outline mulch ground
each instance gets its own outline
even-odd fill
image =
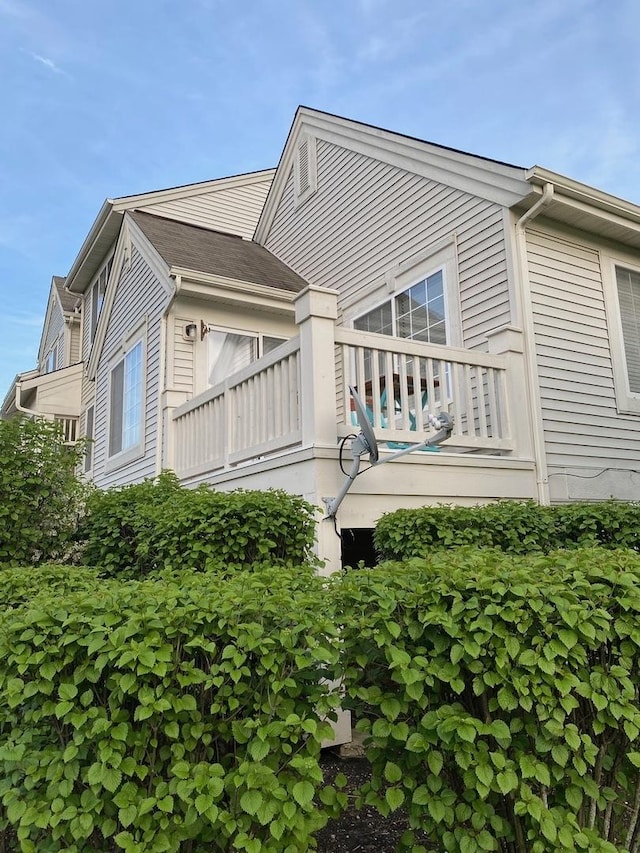
[[[318,853],[393,853],[401,836],[409,827],[406,813],[402,809],[392,813],[386,818],[380,815],[373,807],[365,806],[356,810],[355,803],[356,792],[370,777],[370,769],[366,758],[340,758],[336,752],[324,750],[321,761],[326,781],[330,784],[339,772],[347,777],[347,786],[345,790],[349,797],[349,806],[337,820],[332,820],[318,835]]]

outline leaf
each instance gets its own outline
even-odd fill
[[[195,803],[195,807],[199,815],[204,814],[213,804],[214,800],[212,794],[201,794],[196,797]]]
[[[405,797],[404,793],[401,789],[393,787],[394,788],[388,788],[385,794],[385,799],[392,811],[397,810],[404,803]]]
[[[518,788],[518,776],[513,770],[507,769],[497,774],[496,779],[499,788],[502,794],[505,795]]]
[[[120,808],[118,812],[118,819],[122,826],[127,827],[133,823],[137,816],[137,807],[133,804],[132,804],[124,808]]]
[[[430,750],[427,755],[427,763],[430,770],[435,776],[439,776],[443,766],[443,758],[441,753],[436,750]]]
[[[157,801],[157,808],[161,811],[167,813],[172,813],[174,806],[174,798],[170,795],[168,795],[163,798]]]
[[[570,785],[564,790],[565,798],[569,806],[576,812],[581,808],[583,800],[583,793],[581,789],[574,785]]]
[[[263,794],[258,790],[249,790],[242,795],[240,801],[240,805],[245,812],[251,815],[255,815],[263,802]]]
[[[416,805],[426,805],[429,801],[433,795],[425,785],[420,785],[413,793],[412,798],[412,802]]]
[[[492,768],[487,764],[479,764],[476,768],[476,775],[478,779],[482,784],[488,788],[491,786],[494,777],[494,773]]]
[[[388,760],[385,765],[384,772],[384,778],[389,782],[393,784],[399,782],[403,777],[402,771],[398,765]]]
[[[457,733],[461,739],[467,742],[474,742],[476,735],[476,730],[474,726],[470,724],[466,723],[460,723],[457,727]]]
[[[292,790],[293,797],[300,806],[305,809],[309,807],[313,799],[315,791],[312,784],[305,780],[306,781],[301,781],[295,784]]]
[[[492,734],[502,747],[507,748],[510,744],[512,739],[511,732],[508,725],[503,720],[494,720],[490,725],[490,730]]]
[[[438,799],[430,799],[428,802],[428,811],[435,823],[439,823],[443,821],[446,815],[446,808],[443,802]]]
[[[102,784],[108,791],[113,792],[117,790],[121,782],[122,774],[118,769],[112,768],[104,768],[102,775]]]

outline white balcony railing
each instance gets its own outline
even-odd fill
[[[365,403],[368,416],[379,440],[395,443],[417,441],[417,434],[430,433],[427,416],[445,411],[454,417],[454,430],[448,446],[493,452],[511,451],[514,447],[508,409],[506,377],[506,362],[504,356],[429,344],[342,328],[335,330],[338,397],[337,410],[342,433],[352,432],[354,421],[348,388],[354,385]]]
[[[78,440],[79,417],[59,416],[55,416],[54,419],[56,423],[60,425],[65,443],[71,445],[76,444]]]
[[[209,390],[177,408],[173,413],[175,468],[181,478],[229,468],[243,462],[294,446],[301,441],[300,423],[299,364],[300,340],[294,338]]]
[[[335,447],[337,438],[353,432],[355,424],[348,387],[355,386],[365,401],[367,413],[379,440],[390,447],[421,440],[428,431],[428,415],[445,411],[454,417],[453,435],[440,450],[471,451],[530,458],[532,444],[522,349],[522,332],[505,326],[487,335],[490,353],[428,344],[358,331],[335,326],[335,292],[311,287],[296,299],[296,319],[300,334],[261,359],[171,412],[173,466],[182,480],[221,472],[292,448]]]

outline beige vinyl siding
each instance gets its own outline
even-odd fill
[[[293,174],[289,178],[265,246],[312,284],[340,290],[342,302],[353,304],[361,293],[371,289],[394,266],[456,234],[464,346],[486,348],[485,332],[510,321],[510,310],[502,208],[496,204],[322,140],[318,140],[317,165],[317,192],[295,210]]]
[[[70,336],[70,364],[78,363],[81,359],[81,323],[75,322],[68,327],[68,333]]]
[[[612,363],[599,251],[585,242],[536,225],[536,229],[527,230],[527,250],[535,333],[536,350],[547,460],[552,478],[568,469],[588,468],[596,473],[608,469],[632,469],[640,467],[640,416],[617,413]],[[610,481],[593,478],[591,487],[594,497],[608,497],[611,493]],[[609,490],[599,495],[599,489]]]
[[[50,298],[50,304],[48,314],[48,323],[43,341],[42,354],[42,359],[38,369],[43,373],[46,369],[47,356],[53,348],[56,352],[56,370],[64,366],[64,348],[63,344],[64,336],[64,318],[58,301],[52,291]]]
[[[249,185],[216,190],[211,192],[154,204],[143,205],[140,209],[148,213],[167,217],[191,224],[238,235],[248,239],[252,237],[271,183],[270,179]]]
[[[194,389],[194,364],[195,342],[184,339],[183,332],[185,325],[194,321],[188,318],[174,318],[173,364],[172,389],[177,391],[184,392],[192,397]],[[197,335],[201,334],[198,328]]]
[[[117,287],[96,375],[95,434],[93,479],[98,488],[106,488],[139,481],[156,474],[156,449],[158,437],[158,400],[160,377],[160,319],[168,299],[166,291],[134,245],[130,265],[121,275]],[[110,372],[119,353],[123,353],[122,342],[140,328],[146,317],[143,370],[145,378],[144,398],[144,455],[113,470],[105,470],[108,460],[109,387]]]

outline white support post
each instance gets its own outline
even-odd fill
[[[531,401],[528,396],[528,386],[524,358],[524,338],[522,330],[507,325],[487,333],[490,354],[504,355],[506,362],[506,375],[505,390],[506,398],[501,401],[502,415],[506,420],[509,436],[514,442],[516,455],[520,458],[533,458],[533,443],[531,413]]]
[[[295,298],[295,317],[300,333],[300,381],[302,446],[335,446],[337,433],[335,366],[335,341],[334,332],[337,315],[337,291],[310,285]]]

